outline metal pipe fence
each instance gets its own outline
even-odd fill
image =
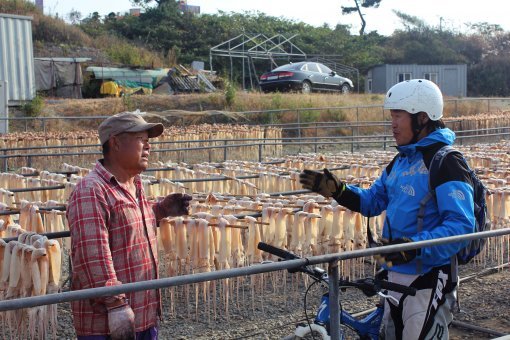
[[[405,244],[395,245],[316,256],[295,260],[266,264],[257,264],[247,267],[216,271],[207,273],[193,274],[155,280],[124,284],[118,286],[94,288],[19,299],[0,301],[0,311],[13,310],[32,307],[114,295],[145,290],[157,289],[221,279],[258,274],[287,269],[294,269],[306,265],[328,263],[329,287],[331,297],[335,302],[338,297],[338,286],[339,278],[338,261],[387,253],[397,251],[402,251],[474,239],[510,235],[510,228],[484,232],[416,242]],[[339,305],[332,304],[330,308],[332,325],[338,325],[331,328],[332,338],[339,337]],[[269,196],[281,196],[308,193],[310,190],[299,190],[297,191],[272,193]],[[63,232],[50,233],[44,234],[49,238],[70,237],[70,231]],[[224,176],[195,180],[227,180],[232,178]],[[260,217],[261,213],[246,215],[236,215],[240,218],[247,216]],[[256,178],[256,175],[247,175],[246,178]],[[15,240],[18,238],[7,238],[6,242]]]
[[[265,138],[244,138],[222,139],[189,140],[169,141],[159,141],[151,142],[151,145],[180,144],[201,143],[252,142],[260,142],[255,145],[263,142],[270,141],[281,141],[285,145],[285,141],[308,140],[319,140],[326,139],[330,140],[361,139],[375,136],[373,135],[355,135],[353,136],[314,136],[295,138],[297,137]],[[8,152],[33,150],[85,148],[89,147],[94,148],[100,148],[101,144],[84,144],[82,145],[60,145],[34,146],[7,148],[0,148],[0,152],[4,152],[4,156]],[[456,130],[457,139],[468,138],[460,134],[479,133],[473,137],[489,136],[489,137],[509,134],[501,131],[510,131],[510,126],[502,126],[502,127],[478,129],[479,130]],[[233,144],[205,146],[201,147],[165,149],[152,149],[152,152],[174,151],[194,149],[208,149],[243,146],[252,146],[255,144]],[[382,123],[373,125],[367,124],[350,124],[344,126],[352,128],[356,127],[379,126],[386,126],[391,124]],[[332,124],[334,125],[318,126],[322,129],[343,127],[342,124]],[[392,138],[393,136],[389,134],[379,134],[374,137],[384,138]],[[315,126],[305,127],[301,129],[315,129]],[[77,155],[86,154],[86,152],[74,153]],[[497,133],[489,133],[493,131],[497,131]],[[22,154],[18,156],[29,156]]]
[[[132,292],[165,288],[182,285],[264,273],[288,269],[295,269],[305,265],[314,265],[327,263],[332,264],[338,261],[408,250],[477,239],[509,235],[510,228],[500,229],[464,235],[447,237],[410,243],[371,248],[317,256],[293,260],[254,265],[245,267],[172,277],[140,282],[123,284],[116,286],[93,288],[47,295],[0,301],[0,311],[13,310],[73,301],[103,297]],[[333,309],[336,304],[332,304],[331,308]],[[335,290],[330,287],[331,291]]]
[[[243,138],[221,139],[186,140],[172,141],[157,141],[151,142],[151,145],[186,144],[192,145],[198,143],[208,143],[210,144],[223,143],[223,146],[228,146],[228,143],[235,143],[239,142],[243,143],[250,142],[275,141],[290,141],[312,139],[316,140],[327,139],[331,140],[344,139],[356,139],[365,138],[370,135],[364,134],[360,134],[360,128],[378,128],[391,126],[391,124],[387,122],[346,123],[340,122],[326,122],[324,123],[309,123],[304,125],[298,126],[297,137],[263,138]],[[83,144],[79,145],[59,145],[33,146],[6,148],[0,148],[0,152],[3,152],[5,156],[10,152],[36,150],[85,149],[88,148],[101,148],[101,144]],[[330,129],[350,129],[352,134],[343,136],[318,136],[318,129],[322,131]],[[456,132],[461,133],[487,131],[494,131],[509,130],[510,127],[499,127],[497,128],[487,128],[475,131],[471,130],[462,130]],[[213,145],[208,147],[196,147],[190,148],[204,150],[208,148],[212,149],[223,148],[218,145]],[[303,133],[307,130],[315,130],[315,136],[303,137]],[[292,127],[293,123],[285,125],[289,127],[282,128],[283,131],[295,131],[296,127]],[[390,139],[393,135],[385,134],[378,134],[376,136]],[[241,144],[241,146],[253,146],[253,144]],[[159,149],[153,149],[153,152],[160,152]],[[231,144],[233,146],[237,148],[238,144]],[[81,154],[86,154],[86,151],[82,151]],[[169,149],[160,149],[164,151]]]
[[[191,158],[196,158],[191,161],[196,163],[201,159],[212,161],[222,159],[226,161],[229,157],[229,150],[240,148],[253,148],[241,156],[245,160],[247,155],[262,161],[264,154],[272,156],[281,151],[269,148],[274,146],[289,147],[297,146],[300,153],[308,143],[316,153],[322,145],[332,145],[331,141],[347,140],[347,143],[335,143],[336,146],[343,149],[347,147],[352,152],[368,145],[373,145],[385,150],[392,141],[392,135],[386,133],[391,123],[384,120],[380,121],[346,122],[347,121],[303,122],[299,118],[297,123],[271,124],[281,128],[285,135],[280,138],[272,138],[258,139],[254,138],[185,140],[181,141],[154,141],[153,145],[171,145],[188,144],[188,148],[171,148],[153,149],[153,153],[167,152],[175,154],[165,156],[175,158],[179,162],[185,162]],[[58,156],[66,157],[94,155],[101,155],[99,151],[93,153],[94,148],[99,148],[100,144],[84,144],[80,145],[41,146],[6,148],[1,148],[0,152],[7,156],[12,152],[21,151],[70,149],[79,148],[84,151],[78,153],[59,153]],[[462,126],[462,120],[448,120],[449,125],[455,125],[460,122],[460,130],[455,128],[461,145],[464,137],[466,142],[478,136],[483,138],[506,137],[510,127],[487,128],[476,131],[469,130],[465,131],[461,130]],[[34,157],[41,157],[31,153],[18,155],[14,157],[0,157],[0,159],[4,159],[4,170],[9,168],[7,158],[18,158],[26,157],[25,165],[31,167]],[[324,132],[331,129],[335,130],[342,129],[350,130],[350,134],[342,136],[333,135]],[[247,111],[246,114],[265,112],[273,113],[291,110],[289,108],[284,110]],[[383,138],[383,142],[376,138],[368,142],[362,140],[375,135],[379,138]],[[357,113],[360,109],[377,107],[377,105],[357,106]],[[36,119],[58,119],[62,117],[36,117]],[[51,153],[45,153],[40,156],[49,157],[56,157]],[[210,145],[191,147],[197,143],[206,143]],[[310,108],[314,110],[326,110],[334,108]],[[14,119],[35,119],[32,117],[19,117]],[[310,136],[309,131],[315,129],[315,136]],[[207,154],[201,154],[200,152],[186,153],[186,151],[201,151]],[[222,155],[215,151],[219,148],[223,150]],[[309,110],[308,108],[300,108],[297,112]],[[286,154],[293,154],[296,150],[291,150]],[[84,119],[97,118],[94,116],[88,116]],[[19,161],[14,163],[18,166],[22,166]],[[83,117],[68,117],[72,119],[78,119]],[[470,137],[464,136],[467,134],[474,135]],[[269,143],[272,142],[281,142],[281,144]],[[310,139],[309,143],[302,142]],[[507,99],[493,99],[499,101]],[[477,98],[468,100],[481,100]],[[97,116],[103,118],[106,116]],[[325,140],[329,142],[320,142]]]
[[[383,105],[373,105],[348,106],[328,107],[320,107],[284,109],[259,110],[236,112],[236,117],[263,115],[262,121],[267,121],[273,126],[276,122],[275,116],[287,113],[295,113],[297,124],[305,123],[307,117],[302,117],[305,113],[326,112],[339,112],[352,111],[359,122],[360,110],[375,110],[377,115],[380,113],[384,121],[385,113]],[[495,108],[498,109],[507,109],[510,98],[492,98],[475,97],[471,98],[444,99],[445,109],[445,114],[453,117],[458,115],[460,106],[465,103],[479,102],[481,106],[478,110],[485,110],[490,111]],[[25,132],[29,131],[28,122],[40,122],[42,131],[46,132],[47,123],[53,121],[77,121],[81,120],[88,121],[97,121],[104,120],[110,116],[99,115],[97,116],[81,116],[37,117],[1,117],[0,121],[4,120],[8,122],[6,123],[20,121],[25,122]],[[164,112],[157,112],[161,117],[161,119],[168,122],[172,118],[177,122],[179,120],[183,127],[185,124],[183,117],[166,116]],[[216,118],[219,114],[208,116],[212,118],[212,122],[216,124]],[[244,120],[247,123],[256,122],[253,118]],[[231,118],[226,120],[230,123],[239,123]]]
[[[265,127],[273,126],[280,127],[282,131],[291,130],[296,130],[296,128],[303,130],[321,128],[319,129],[356,128],[383,127],[391,126],[391,122],[387,121],[346,122],[344,121],[327,121],[325,122],[288,123],[282,124],[259,125]],[[201,143],[232,142],[255,141],[262,140],[259,138],[232,138],[228,139],[203,139],[160,141],[151,141],[151,145],[177,144],[194,143]],[[38,146],[34,146],[5,148],[0,148],[0,152],[13,151],[35,150],[42,149],[65,149],[74,148],[101,147],[101,144],[95,144],[52,145]],[[498,126],[500,127],[477,129],[479,130],[468,130],[456,129],[456,133],[468,133],[484,131],[497,131],[510,129],[508,126]],[[281,137],[279,138],[264,138],[264,140],[292,140],[296,137]],[[327,136],[327,138],[351,138],[353,136]],[[463,121],[462,120],[449,120],[446,124],[455,124]],[[307,138],[326,138],[326,137],[311,136]],[[391,137],[387,134],[383,136]],[[360,137],[361,135],[355,136]]]
[[[213,140],[193,141],[166,142],[160,144],[177,143],[187,143],[208,142],[212,143],[223,142],[223,145],[198,146],[194,147],[152,149],[151,153],[181,153],[187,151],[199,151],[223,149],[223,162],[228,159],[228,149],[237,148],[257,147],[257,160],[262,163],[264,151],[264,146],[280,146],[284,147],[295,146],[300,146],[298,153],[302,151],[301,146],[312,146],[315,153],[317,150],[318,146],[333,145],[343,147],[347,146],[350,151],[360,150],[362,146],[371,145],[385,150],[389,147],[393,146],[393,135],[382,135],[373,136],[363,135],[323,137],[315,136],[308,137],[255,139],[256,138],[230,140],[226,139]],[[7,154],[12,150],[43,150],[49,147],[32,147],[9,149],[0,149],[4,154],[0,156],[0,160],[3,160],[5,173],[9,171],[8,160],[18,158],[26,158],[26,166],[32,166],[32,158],[45,157],[84,156],[100,155],[103,153],[99,151],[67,152],[61,153],[43,153]],[[497,128],[489,128],[477,130],[471,130],[457,131],[457,140],[462,144],[475,138],[478,142],[482,138],[507,138],[510,134],[510,127],[499,127]],[[245,143],[227,144],[232,141],[246,141],[255,143]],[[56,146],[52,149],[58,149],[67,148],[67,146]],[[286,152],[286,154],[293,154],[293,152]]]
[[[95,288],[10,300],[0,301],[0,311],[5,311],[114,295],[124,293],[163,288],[242,276],[252,275],[281,270],[298,268],[304,265],[329,263],[329,285],[334,299],[338,284],[338,261],[393,252],[420,248],[468,240],[509,235],[510,228],[506,228],[479,233],[403,244],[309,257],[310,258],[265,264],[258,264],[247,267],[196,274],[187,275],[119,285],[120,286]],[[220,149],[226,150],[241,147],[258,147],[258,160],[262,161],[263,155],[262,150],[263,146],[277,145],[282,146],[313,146],[317,152],[317,145],[349,145],[351,152],[363,145],[379,145],[385,150],[393,141],[392,135],[384,133],[376,136],[360,135],[360,129],[378,127],[385,129],[390,125],[386,120],[365,123],[323,122],[302,122],[301,112],[309,111],[357,109],[356,114],[359,122],[359,108],[380,108],[384,119],[382,106],[372,105],[362,107],[310,108],[243,112],[243,114],[269,114],[273,123],[275,114],[287,112],[296,112],[298,123],[274,124],[270,126],[281,126],[283,131],[297,130],[297,138],[287,137],[268,139],[252,139],[168,141],[151,143],[157,145],[188,143],[224,143],[224,145],[214,145],[197,147],[152,149],[154,153]],[[35,147],[0,149],[5,154],[0,156],[4,161],[4,170],[8,171],[8,160],[12,158],[26,158],[28,165],[32,157],[48,157],[100,155],[99,151],[82,152],[48,153],[40,154],[34,153],[10,155],[6,152],[46,149],[62,149],[92,147],[99,147],[100,145],[88,144],[86,145]],[[457,138],[460,142],[482,137],[507,137],[510,133],[510,127],[499,127],[480,130],[471,130],[457,131]],[[0,120],[41,120],[45,131],[45,121],[67,119],[75,120],[84,119],[104,119],[108,116],[91,116],[87,117],[40,117],[0,118]],[[351,128],[351,136],[317,136],[318,130],[340,128]],[[331,304],[332,325],[339,325],[339,312],[337,304]],[[174,180],[181,182],[226,180],[233,179],[223,176],[190,180]],[[269,193],[271,197],[290,195],[310,192],[307,190],[289,192]],[[468,98],[461,101],[487,100],[487,105],[489,112],[492,100],[502,100],[491,98]],[[46,235],[52,238],[69,237],[69,231]],[[315,129],[317,135],[310,137],[304,137],[302,132]],[[461,100],[446,100],[454,105],[456,113]],[[338,334],[338,327],[332,327],[332,338]],[[237,178],[255,178],[259,175],[248,175]],[[225,150],[223,160],[227,160],[228,154]],[[238,142],[251,142],[245,144]]]
[[[71,237],[70,231],[61,231],[57,232],[52,232],[40,234],[41,236],[45,236],[49,239],[56,239],[60,238]],[[243,219],[246,217],[253,217],[255,218],[263,216],[261,213],[254,213],[250,214],[240,214],[232,215],[238,219]],[[60,207],[40,208],[40,210],[44,210],[48,211],[55,210],[65,211],[66,209],[65,205]],[[17,241],[19,237],[11,237],[9,238],[3,238],[3,241],[7,243],[13,241]],[[15,211],[13,212],[8,212],[8,214],[19,214],[19,211]],[[0,212],[0,217],[2,214]]]

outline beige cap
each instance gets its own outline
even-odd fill
[[[113,136],[126,132],[135,132],[148,131],[148,137],[151,138],[157,137],[163,133],[164,127],[162,123],[147,123],[138,110],[134,112],[125,112],[114,115],[108,118],[101,123],[98,129],[99,138],[102,145]]]

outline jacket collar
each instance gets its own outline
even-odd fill
[[[397,146],[397,149],[402,156],[409,157],[413,157],[417,151],[422,151],[427,149],[438,143],[442,143],[448,145],[452,145],[455,139],[455,133],[447,127],[443,129],[439,129],[432,132],[428,135],[416,143],[401,146]]]

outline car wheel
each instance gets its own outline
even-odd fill
[[[304,82],[303,80],[301,91],[303,93],[311,93],[312,91],[312,86],[310,81],[306,80]]]
[[[342,83],[341,90],[342,94],[346,94],[350,93],[351,89],[349,85],[345,83],[343,85]]]

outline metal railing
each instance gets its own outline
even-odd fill
[[[256,115],[265,115],[270,124],[276,123],[275,115],[292,112],[296,113],[296,122],[303,122],[302,114],[305,112],[328,111],[353,111],[356,116],[356,121],[360,121],[360,110],[374,109],[379,110],[383,121],[385,118],[385,111],[382,105],[362,105],[358,106],[342,106],[284,109],[260,110],[234,112],[236,117],[241,117],[246,116],[245,124],[251,122],[248,116]],[[495,108],[510,108],[510,105],[503,105],[507,102],[510,103],[510,98],[494,98],[475,97],[471,98],[467,98],[445,99],[445,114],[454,117],[459,113],[459,107],[466,102],[480,102],[489,111]],[[104,115],[99,115],[97,116],[68,116],[34,117],[0,117],[0,121],[6,120],[8,125],[9,122],[22,121],[25,123],[25,131],[28,131],[28,123],[40,121],[41,125],[42,131],[46,131],[47,122],[54,121],[64,121],[69,120],[74,121],[78,120],[91,121],[102,121],[110,116]],[[185,124],[184,117],[166,116],[164,111],[162,112],[153,112],[160,115],[162,120],[168,120],[173,119],[174,123],[180,121],[181,126]],[[214,115],[209,115],[215,123],[216,117],[221,115],[221,111]],[[226,119],[230,123],[239,123],[232,119]]]
[[[73,301],[111,296],[126,293],[166,288],[176,286],[257,274],[289,269],[295,269],[307,265],[328,264],[330,300],[338,301],[339,272],[338,261],[421,248],[477,239],[509,235],[510,228],[502,229],[482,232],[465,235],[447,237],[410,243],[371,248],[317,256],[285,261],[262,264],[257,264],[245,267],[164,278],[154,280],[123,284],[116,286],[93,288],[17,299],[0,301],[0,312]],[[339,305],[333,302],[330,306],[331,326],[331,339],[339,339],[340,315]]]
[[[177,148],[152,149],[151,153],[177,153],[185,151],[191,151],[223,149],[223,161],[228,160],[228,149],[235,148],[257,147],[257,160],[262,163],[265,146],[280,146],[284,147],[295,146],[313,146],[313,152],[317,152],[319,146],[331,145],[342,146],[348,146],[351,153],[364,147],[371,145],[385,150],[389,147],[394,145],[394,140],[392,135],[383,134],[374,136],[366,135],[336,136],[331,137],[329,136],[320,137],[316,136],[309,137],[253,139],[233,139],[173,141],[163,142],[155,142],[155,144],[207,143],[225,143],[222,145],[217,145]],[[0,156],[0,161],[3,161],[3,168],[5,172],[9,172],[8,160],[15,158],[26,158],[26,166],[32,167],[32,158],[43,157],[81,156],[94,155],[102,155],[100,151],[67,152],[61,153],[24,153],[8,154],[8,152],[15,151],[52,149],[65,149],[71,147],[85,147],[73,145],[71,146],[53,146],[47,147],[43,146],[8,149],[9,148],[0,149],[4,154]],[[461,145],[465,142],[473,139],[488,138],[507,138],[510,134],[510,127],[499,127],[479,130],[473,130],[457,131],[457,140]],[[238,142],[245,141],[250,143],[227,144],[230,142]],[[99,145],[86,145],[92,147],[99,147]],[[183,154],[181,161],[185,161]],[[287,152],[287,154],[292,154],[292,152]],[[213,160],[209,158],[209,163]]]

